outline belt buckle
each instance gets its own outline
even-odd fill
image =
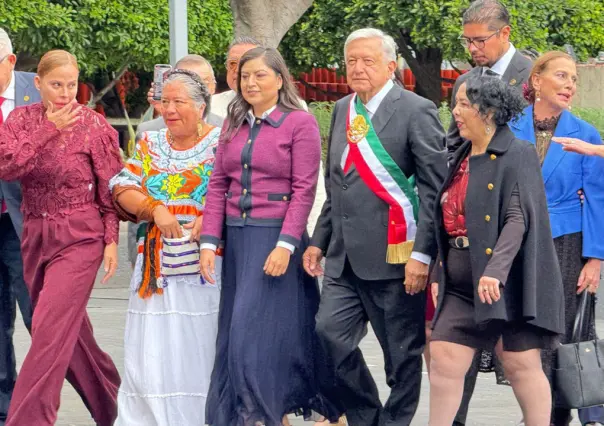
[[[466,248],[469,246],[469,241],[468,243],[467,237],[459,236],[455,238],[455,245],[456,247],[461,249]]]

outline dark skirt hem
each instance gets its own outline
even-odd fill
[[[320,393],[321,385],[328,376],[324,356],[315,331],[315,316],[318,311],[320,296],[317,280],[305,273],[302,266],[302,256],[308,244],[308,235],[303,235],[301,244],[292,255],[286,273],[280,277],[270,277],[263,273],[263,264],[278,243],[280,228],[251,226],[241,227],[227,226],[219,318],[216,359],[206,403],[206,418],[209,426],[254,426],[258,421],[267,426],[281,426],[284,414],[298,414],[310,419],[313,412],[337,421],[339,414],[337,406]]]

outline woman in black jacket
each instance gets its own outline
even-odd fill
[[[551,403],[551,390],[541,365],[540,350],[555,346],[559,334],[563,332],[563,301],[561,277],[552,240],[542,177],[536,150],[530,143],[517,139],[506,125],[509,120],[521,112],[523,105],[522,97],[497,78],[470,78],[457,92],[454,116],[461,135],[466,141],[456,152],[447,178],[439,194],[440,203],[436,209],[435,220],[440,257],[433,292],[438,296],[430,346],[431,356],[430,426],[448,426],[452,424],[461,400],[465,375],[477,350],[495,348],[520,405],[527,426],[549,426]]]

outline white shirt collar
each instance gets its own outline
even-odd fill
[[[256,118],[254,115],[253,110],[251,107],[248,111],[247,118],[248,122],[252,127]],[[267,118],[277,107],[277,105],[275,105],[263,113],[261,117],[258,117],[263,120]]]
[[[385,98],[394,85],[393,80],[389,79],[380,91],[375,95],[364,105],[367,110],[370,118],[375,114],[381,103]]]
[[[15,86],[16,86],[15,81],[15,75],[14,70],[11,74],[11,80],[8,87],[7,88],[4,93],[0,95],[2,97],[3,97],[8,100],[12,100],[14,101],[16,97],[16,93]]]
[[[494,72],[498,74],[499,76],[503,76],[511,62],[513,57],[516,52],[515,47],[510,42],[510,46],[508,50],[490,69]],[[483,74],[488,69],[486,66],[483,70]]]

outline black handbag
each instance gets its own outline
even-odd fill
[[[560,345],[557,350],[557,368],[555,372],[556,406],[568,409],[585,408],[604,404],[604,339],[580,342],[583,331],[589,324],[590,315],[595,315],[594,304],[592,300],[593,295],[584,290],[574,325],[571,343]]]

